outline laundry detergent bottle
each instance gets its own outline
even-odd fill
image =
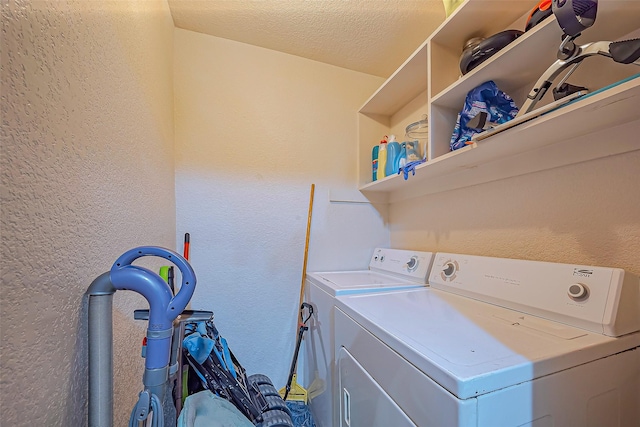
[[[387,137],[385,136],[380,142],[379,146],[378,155],[378,161],[377,178],[378,180],[383,178],[386,176],[385,172],[388,158],[387,155]]]
[[[387,145],[387,158],[385,172],[385,176],[391,176],[397,174],[399,169],[399,165],[401,154],[401,147],[400,143],[396,141],[395,135],[390,135]]]

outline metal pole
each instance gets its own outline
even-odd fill
[[[110,273],[106,272],[96,278],[90,286],[87,292],[89,296],[88,317],[88,330],[89,338],[88,342],[89,360],[89,388],[88,427],[113,427],[113,349],[112,302],[115,291],[109,277]]]

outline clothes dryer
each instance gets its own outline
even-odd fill
[[[429,278],[430,287],[378,294],[337,296],[335,313],[336,353],[340,409],[339,426],[502,427],[597,427],[628,427],[640,425],[640,284],[639,278],[620,269],[437,253]]]
[[[317,427],[332,427],[337,425],[338,419],[337,391],[335,387],[334,311],[335,297],[341,295],[350,295],[389,292],[387,291],[420,288],[426,286],[428,273],[433,259],[433,253],[404,250],[376,248],[373,253],[367,270],[359,270],[309,273],[306,275],[305,300],[313,306],[314,314],[309,324],[309,330],[305,336],[303,349],[304,371],[303,385],[307,387],[309,392],[309,406],[313,414]]]

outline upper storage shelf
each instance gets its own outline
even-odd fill
[[[422,194],[429,194],[640,149],[640,140],[636,137],[623,141],[622,134],[640,131],[640,77],[603,91],[584,97],[571,104],[457,151],[449,152],[449,140],[468,91],[488,80],[492,80],[520,106],[539,77],[555,60],[562,33],[554,17],[548,18],[464,76],[460,75],[459,60],[465,41],[478,36],[487,37],[507,29],[524,29],[527,16],[538,1],[466,0],[367,101],[359,111],[359,189],[369,198],[383,199],[391,202]],[[427,162],[416,168],[416,174],[405,181],[402,176],[393,176],[371,183],[371,150],[385,134],[395,133],[402,140],[404,126],[421,118],[416,112],[423,110],[429,117],[429,139],[426,145]],[[577,39],[578,45],[593,41],[639,37],[640,1],[608,0],[599,2],[596,23]],[[640,73],[640,66],[617,64],[608,58],[595,57],[587,59],[569,79],[570,83],[582,85],[594,91]],[[602,144],[594,135],[602,136],[615,127],[615,137]],[[553,99],[550,92],[539,107]]]
[[[360,109],[360,113],[376,115],[390,116],[395,113],[409,101],[427,89],[427,42],[424,42],[404,63],[369,99]]]
[[[465,43],[469,40],[476,37],[487,37],[508,29],[524,30],[527,15],[533,8],[537,2],[535,1],[468,0],[459,7],[432,35],[428,40],[431,52],[432,66],[429,75],[431,83],[431,97],[441,92],[446,88],[455,83],[460,75],[459,60]],[[474,70],[474,74],[478,72]]]
[[[458,57],[466,40],[478,36],[493,34],[508,26],[530,9],[527,2],[518,2],[514,5],[502,0],[469,0],[462,5],[409,57],[365,103],[359,111],[360,113],[390,116],[395,113],[408,102],[427,89],[428,60],[427,53],[427,44],[439,43],[446,49],[452,51],[458,51]],[[470,33],[459,32],[459,28],[478,28],[478,21],[486,24],[481,31],[477,30]],[[459,73],[459,69],[453,73],[454,80]],[[433,41],[434,36],[438,38]]]
[[[503,91],[512,92],[536,80],[556,59],[556,53],[563,33],[554,17],[549,17],[523,35],[466,75],[460,77],[459,60],[465,42],[474,37],[488,37],[501,31],[509,29],[524,30],[528,15],[537,2],[490,2],[470,0],[462,5],[428,40],[431,51],[431,66],[429,70],[429,78],[432,86],[430,96],[433,101],[459,108],[460,97],[464,97],[469,90],[490,79],[495,80]],[[640,28],[640,2],[631,2],[624,0],[606,0],[599,3],[596,22],[576,40],[580,44],[603,40],[615,40],[625,36]],[[490,9],[488,5],[492,5],[497,9]]]

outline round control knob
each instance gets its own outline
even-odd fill
[[[447,263],[446,263],[444,267],[443,272],[446,277],[450,277],[455,273],[456,269],[455,265],[453,263],[449,262]]]
[[[587,298],[588,296],[588,288],[584,285],[580,283],[576,283],[570,285],[567,292],[569,296],[570,297],[575,300],[582,300]]]
[[[409,272],[415,271],[417,269],[418,265],[418,259],[416,256],[412,256],[410,260],[408,261],[406,265]]]

